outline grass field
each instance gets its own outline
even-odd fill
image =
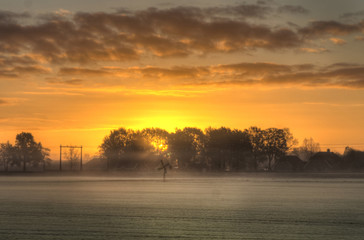
[[[319,177],[293,177],[289,175],[281,177],[274,175],[219,177],[179,177],[172,174],[164,183],[159,176],[146,177],[90,176],[0,176],[0,239],[215,239],[341,239],[364,239],[364,179],[332,176],[327,178]]]

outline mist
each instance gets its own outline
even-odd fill
[[[360,239],[364,233],[363,205],[361,201],[364,196],[363,190],[364,182],[361,178],[346,178],[342,179],[269,177],[262,176],[218,177],[172,177],[163,182],[161,178],[149,177],[112,177],[80,176],[4,177],[0,178],[0,190],[7,193],[1,196],[0,203],[2,207],[1,216],[2,223],[0,234],[1,239],[9,239],[15,236],[19,239],[147,239],[174,238],[187,239],[249,239],[253,238],[272,239],[305,239],[309,238],[322,239]]]

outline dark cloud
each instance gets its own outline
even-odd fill
[[[51,72],[51,70],[42,66],[17,66],[9,68],[8,68],[5,66],[1,66],[0,69],[0,77],[7,78],[14,78],[19,77],[25,75],[32,75],[47,74]]]
[[[245,63],[218,65],[188,67],[178,66],[166,68],[147,66],[149,67],[121,68],[101,68],[96,70],[90,71],[90,69],[61,69],[62,76],[76,75],[78,74],[89,77],[97,77],[102,75],[119,79],[119,84],[124,84],[119,76],[122,75],[127,82],[134,81],[141,83],[147,83],[152,86],[157,86],[159,81],[162,80],[166,86],[216,86],[226,85],[247,86],[252,86],[257,85],[271,87],[314,87],[327,88],[338,87],[364,89],[364,65],[345,63],[338,63],[323,67],[319,67],[312,64],[305,64],[293,65],[266,63]],[[57,80],[57,84],[63,82],[65,80]]]
[[[9,67],[10,66],[20,66],[24,65],[26,66],[39,64],[39,61],[33,57],[26,55],[21,55],[17,56],[11,55],[13,56],[4,55],[0,55],[0,65]]]
[[[355,40],[360,41],[364,41],[364,36],[357,36],[356,35]]]
[[[340,16],[340,18],[347,19],[363,18],[364,16],[364,10],[360,10],[362,11],[351,12],[345,13]]]
[[[300,87],[304,86],[309,87],[331,87],[364,88],[364,65],[355,65],[347,63],[340,63],[323,68],[316,67],[310,64],[298,65],[282,65],[266,63],[257,63],[253,64],[249,63],[241,63],[243,64],[225,65],[218,66],[217,69],[234,69],[227,74],[224,74],[224,78],[231,79],[232,82],[237,83],[237,79],[245,85],[249,82],[252,84],[260,84],[264,86],[272,86],[276,85],[284,87],[287,86],[295,86]],[[228,80],[224,79],[224,83]]]
[[[18,74],[14,73],[14,72],[9,70],[3,69],[0,68],[0,78],[15,78],[19,76]]]
[[[14,21],[0,21],[0,52],[4,53],[18,54],[24,52],[41,55],[49,62],[58,63],[67,61],[71,62],[84,63],[96,61],[124,61],[137,59],[144,55],[152,55],[160,57],[186,56],[192,54],[206,54],[212,52],[221,52],[244,51],[258,48],[275,49],[290,48],[302,44],[300,37],[293,31],[288,29],[273,29],[269,26],[253,24],[246,21],[241,17],[250,17],[263,18],[269,11],[269,7],[258,5],[239,5],[232,7],[200,8],[190,7],[179,7],[167,9],[161,9],[151,8],[143,11],[118,13],[106,13],[102,12],[92,13],[79,12],[71,16],[64,17],[50,14],[42,17],[38,23],[30,24],[24,24]],[[15,15],[7,14],[7,18],[14,19]]]
[[[309,12],[308,10],[301,6],[291,5],[285,5],[278,8],[278,10],[279,13],[284,13],[301,14],[308,14]]]
[[[242,63],[240,64],[213,66],[214,72],[218,72],[219,76],[213,81],[202,81],[206,84],[216,85],[217,84],[240,85],[244,86],[251,85],[273,86],[288,87],[319,87],[323,88],[340,87],[360,89],[364,89],[364,65],[355,65],[347,63],[340,63],[322,68],[310,64],[298,65],[284,65],[265,63]],[[207,77],[204,79],[212,79]]]
[[[215,16],[213,15],[231,16],[245,18],[261,18],[263,19],[270,14],[273,10],[272,8],[266,5],[262,4],[239,4],[241,5],[234,6],[218,7],[208,8],[203,11],[205,15],[210,15]]]
[[[29,13],[23,12],[25,13],[15,13],[10,11],[6,11],[0,10],[0,23],[14,23],[18,22],[18,20],[26,19],[31,17]]]
[[[105,70],[99,69],[80,68],[75,67],[73,68],[61,68],[58,73],[60,75],[67,76],[80,75],[93,76],[108,75],[113,74]]]
[[[341,68],[346,69],[344,68],[358,67],[361,65],[359,64],[351,63],[341,62],[337,62],[339,63],[335,63],[330,65],[323,69],[328,70],[339,69]]]
[[[139,11],[120,11],[111,13],[101,12],[90,13],[80,12],[64,16],[56,13],[43,15],[36,21],[30,21],[27,25],[16,19],[29,17],[25,14],[19,14],[8,12],[0,12],[0,62],[3,55],[12,56],[15,63],[22,55],[39,56],[47,63],[78,63],[82,64],[112,61],[126,61],[137,60],[144,56],[165,57],[182,57],[192,55],[205,55],[218,52],[244,52],[259,49],[277,50],[288,49],[305,49],[306,40],[327,35],[338,36],[361,32],[364,28],[364,22],[353,24],[347,24],[335,21],[315,21],[302,28],[298,26],[285,28],[249,21],[250,17],[264,19],[274,10],[270,4],[239,4],[241,5],[205,8],[189,7],[179,7],[163,9],[151,8]],[[305,13],[305,9],[299,6],[286,5],[280,7],[278,11],[297,13]],[[37,65],[29,62],[28,65]]]
[[[362,22],[354,24],[347,24],[335,21],[314,21],[309,24],[309,25],[305,27],[300,29],[299,32],[300,33],[304,36],[311,37],[317,37],[327,35],[340,36],[347,35],[353,33],[360,32],[363,28],[364,30],[364,22]]]
[[[84,81],[85,80],[79,79],[71,79],[65,80],[54,78],[48,78],[46,79],[47,83],[51,84],[68,85],[72,86],[81,85]]]
[[[5,100],[3,99],[2,99],[0,99],[0,105],[4,105],[9,103]]]
[[[162,78],[166,77],[175,78],[188,78],[193,80],[195,78],[200,78],[203,76],[209,75],[210,71],[207,67],[183,67],[163,68],[151,67],[147,67],[145,68],[141,68],[139,72],[143,74],[143,77],[154,78]]]
[[[4,54],[0,56],[0,77],[5,78],[14,78],[19,77],[25,75],[30,75],[47,74],[52,71],[48,68],[44,67],[39,60],[35,56],[25,55],[8,55]]]
[[[50,72],[50,70],[44,67],[40,66],[28,66],[22,67],[24,66],[18,66],[20,67],[15,67],[11,70],[14,72],[21,74],[45,74]]]

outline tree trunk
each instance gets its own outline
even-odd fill
[[[272,170],[271,165],[272,158],[270,155],[268,158],[268,170],[271,171]]]
[[[23,161],[23,172],[27,171],[26,170],[26,163],[27,162]]]
[[[254,159],[253,166],[255,171],[259,170],[258,169],[257,156],[258,155],[254,154]]]

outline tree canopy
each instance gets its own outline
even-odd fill
[[[225,127],[215,128],[209,128],[202,130],[198,128],[187,127],[182,129],[177,129],[173,132],[169,133],[163,129],[155,128],[148,128],[141,130],[136,130],[121,128],[111,131],[109,135],[104,138],[103,142],[100,146],[100,151],[103,157],[107,160],[109,168],[118,167],[132,164],[138,162],[132,157],[131,153],[147,154],[156,158],[162,158],[171,162],[176,168],[185,169],[193,169],[217,171],[247,170],[253,166],[253,170],[256,170],[259,164],[267,160],[269,169],[271,169],[271,163],[277,158],[283,155],[291,148],[295,141],[292,135],[288,129],[271,128],[263,130],[257,127],[252,127],[246,130],[233,129]]]
[[[40,165],[46,166],[45,165],[49,160],[48,155],[49,157],[49,149],[43,147],[41,143],[35,141],[33,135],[28,132],[23,132],[16,135],[15,145],[13,145],[8,142],[0,144],[0,156],[2,160],[5,172],[8,170],[9,165],[14,166],[22,167],[22,171],[26,171],[27,166],[34,166],[36,167]]]

